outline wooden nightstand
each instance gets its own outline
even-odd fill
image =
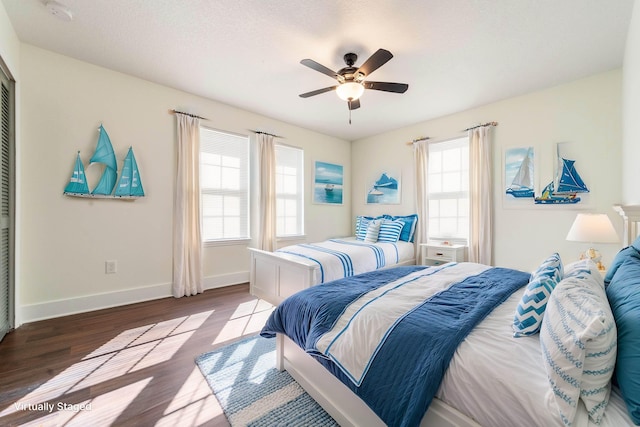
[[[450,262],[462,262],[466,260],[466,246],[462,245],[446,245],[429,243],[420,244],[422,250],[421,253],[421,265],[435,266]]]

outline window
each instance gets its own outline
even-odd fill
[[[249,140],[247,136],[241,136],[217,131],[204,127],[200,127],[200,177],[201,197],[202,241],[215,241],[249,239]]]
[[[469,230],[469,148],[468,137],[437,143],[429,144],[428,186],[429,210],[429,239],[448,240],[467,242]]]
[[[304,234],[303,207],[304,198],[303,183],[303,150],[296,148],[277,144],[275,147],[276,163],[276,233],[278,237],[282,237],[300,235]]]

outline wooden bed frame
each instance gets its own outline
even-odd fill
[[[332,375],[330,375],[322,365],[296,345],[293,341],[284,335],[278,334],[276,340],[276,367],[280,370],[287,370],[298,383],[342,426],[385,426],[384,422],[356,395],[345,385]],[[478,423],[435,397],[420,424],[424,427],[481,427]],[[638,206],[615,206],[614,208],[624,218],[624,246],[629,246],[640,233],[640,205]]]
[[[278,254],[249,247],[250,253],[250,293],[255,296],[276,306],[287,297],[301,290],[319,283],[320,279],[320,273],[318,264],[311,265],[296,260],[286,254]],[[415,258],[407,261],[389,266],[383,268],[415,264]]]

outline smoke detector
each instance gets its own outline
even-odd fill
[[[71,10],[66,6],[58,2],[54,1],[46,1],[45,5],[50,14],[51,14],[59,19],[67,22],[73,20],[73,15]]]

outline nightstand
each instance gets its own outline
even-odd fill
[[[422,250],[421,253],[421,265],[435,266],[450,262],[462,262],[466,260],[466,246],[462,245],[446,245],[429,243],[420,244]]]

